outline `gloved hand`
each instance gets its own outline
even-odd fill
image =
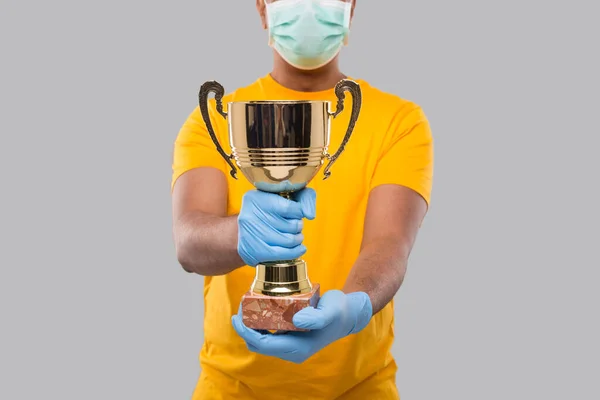
[[[316,192],[311,188],[304,188],[292,196],[294,200],[289,200],[276,194],[255,190],[249,191],[243,196],[241,210],[238,216],[238,253],[245,263],[250,266],[255,266],[260,262],[295,259],[303,255],[306,251],[306,247],[302,244],[303,238],[302,232],[303,218],[314,219],[316,214]]]
[[[260,332],[246,327],[242,321],[241,310],[232,317],[232,323],[235,330],[245,341],[249,350],[261,354],[276,357],[296,363],[301,363],[326,346],[344,337],[361,331],[369,322],[372,316],[372,306],[369,296],[363,292],[357,292],[346,294],[338,290],[332,290],[326,292],[321,298],[316,308],[308,307],[301,310],[294,315],[292,321],[296,327],[312,330],[303,332],[288,332],[281,334],[272,334],[268,332]]]

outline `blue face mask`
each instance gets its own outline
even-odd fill
[[[315,69],[325,65],[335,58],[345,43],[349,30],[352,2],[337,0],[279,0],[272,3],[266,3],[267,18],[270,38],[269,43],[281,56],[289,64],[299,69]]]

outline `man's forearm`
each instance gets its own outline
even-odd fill
[[[221,275],[225,274],[244,265],[243,261],[237,252],[237,216],[229,216],[225,217],[210,215],[199,212],[190,212],[177,221],[174,229],[175,243],[178,261],[187,272],[191,272],[206,276]]]
[[[404,249],[396,242],[381,240],[363,247],[350,273],[343,290],[344,292],[349,293],[359,291],[366,292],[370,297],[373,309],[373,314],[375,314],[385,307],[393,298],[399,289],[403,281],[406,271],[409,249]]]

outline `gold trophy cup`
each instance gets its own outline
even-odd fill
[[[209,134],[218,151],[230,167],[230,175],[237,180],[237,166],[249,182],[259,190],[274,193],[290,199],[292,193],[305,188],[321,169],[325,159],[330,160],[324,170],[324,180],[330,176],[330,168],[344,150],[351,136],[360,112],[362,100],[360,86],[354,81],[343,79],[335,87],[334,91],[338,100],[335,112],[330,111],[331,105],[329,101],[291,100],[255,101],[238,101],[228,103],[228,112],[223,112],[224,87],[216,81],[208,81],[201,86],[199,93],[199,108]],[[297,311],[308,306],[316,306],[320,296],[319,284],[312,284],[308,278],[306,262],[301,259],[259,263],[255,268],[256,274],[250,289],[242,298],[242,313],[244,325],[255,329],[275,331],[289,331],[302,330],[293,326],[292,317]],[[344,109],[345,90],[352,95],[352,109],[348,127],[339,149],[332,156],[328,152],[330,137],[330,120],[338,116]],[[228,120],[229,140],[232,154],[225,153],[216,136],[210,120],[208,108],[208,95],[214,93],[217,113]]]

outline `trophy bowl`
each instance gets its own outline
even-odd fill
[[[237,169],[258,190],[273,193],[291,199],[292,194],[306,187],[318,173],[327,159],[328,163],[324,170],[324,180],[331,175],[330,168],[342,153],[351,136],[360,112],[362,98],[359,85],[353,81],[346,79],[339,81],[334,90],[338,100],[335,111],[330,111],[331,103],[327,101],[297,100],[266,100],[229,102],[227,114],[223,110],[224,87],[216,81],[208,81],[201,86],[199,94],[199,108],[209,134],[217,150],[230,167],[230,175],[237,180]],[[306,306],[316,306],[319,298],[320,285],[311,283],[308,276],[306,262],[300,259],[258,263],[256,267],[256,275],[250,289],[242,298],[243,321],[248,327],[266,330],[300,330],[292,324],[293,314]],[[353,100],[350,121],[339,149],[331,156],[328,151],[330,139],[330,121],[343,111],[346,91],[350,92]],[[217,112],[228,121],[229,140],[232,154],[225,153],[215,134],[208,111],[208,95],[214,93]]]
[[[304,188],[317,174],[326,158],[329,139],[329,130],[328,105],[322,101],[313,102],[309,101],[261,101],[257,102],[236,102],[229,104],[230,128],[230,137],[233,158],[244,176],[259,190],[285,195]]]

